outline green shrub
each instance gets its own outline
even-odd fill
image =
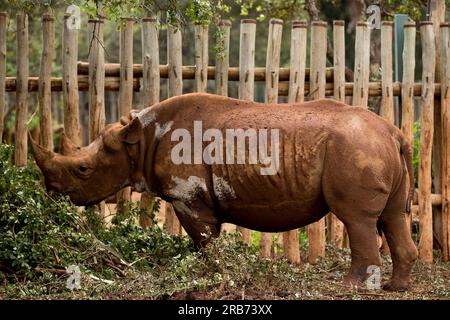
[[[106,277],[124,273],[134,261],[133,268],[147,267],[157,264],[163,264],[180,253],[186,254],[194,249],[189,239],[169,235],[157,227],[146,230],[139,226],[136,222],[141,211],[137,208],[130,208],[129,213],[117,215],[108,228],[93,208],[79,212],[67,197],[48,194],[40,184],[41,176],[31,163],[22,169],[12,165],[13,147],[0,144],[0,235],[0,271],[8,278],[33,278],[39,276],[43,270],[53,269],[64,270],[70,265],[79,265],[84,271],[100,274]]]

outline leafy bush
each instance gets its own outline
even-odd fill
[[[141,209],[131,208],[128,214],[120,214],[113,219],[111,227],[107,227],[94,209],[90,209],[80,212],[67,197],[48,194],[40,184],[40,173],[30,164],[23,168],[15,168],[11,162],[13,147],[0,144],[0,235],[0,270],[6,278],[34,278],[47,270],[63,270],[70,265],[79,265],[84,271],[108,276],[121,275],[135,262],[134,267],[145,267],[165,263],[177,254],[190,252],[193,248],[189,239],[171,236],[156,227],[145,230],[135,223]]]

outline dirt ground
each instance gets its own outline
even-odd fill
[[[66,287],[67,275],[51,275],[47,278],[38,282],[21,282],[11,285],[0,285],[0,299],[91,299],[126,300],[141,299],[158,300],[163,299],[178,300],[182,299],[193,300],[205,299],[222,300],[260,299],[269,300],[386,300],[450,300],[450,262],[443,263],[438,256],[432,266],[417,261],[413,269],[411,289],[405,292],[390,292],[382,290],[369,290],[364,286],[357,288],[349,288],[343,285],[343,279],[350,266],[350,249],[337,249],[327,244],[326,256],[313,265],[307,263],[307,249],[303,247],[301,251],[303,264],[297,265],[289,265],[281,260],[280,256],[271,260],[265,260],[269,266],[261,267],[259,263],[248,268],[248,258],[239,260],[233,248],[225,255],[217,256],[222,260],[217,262],[218,268],[211,268],[211,264],[205,264],[204,271],[201,259],[189,262],[189,257],[173,257],[179,261],[184,260],[175,269],[167,270],[163,268],[146,271],[128,270],[123,276],[110,281],[93,277],[86,274],[81,275],[81,290],[70,291]],[[383,256],[382,273],[382,283],[387,282],[392,271],[392,264],[389,256]],[[106,216],[113,217],[115,210],[114,205],[107,204]],[[160,213],[157,217],[158,224],[162,226],[164,222],[164,215]],[[228,225],[224,228],[231,232],[235,226]],[[240,275],[251,272],[245,281]],[[133,200],[139,200],[139,194],[133,194]],[[231,269],[223,266],[231,263]]]
[[[364,288],[348,288],[342,285],[343,278],[349,267],[350,261],[350,252],[348,248],[339,250],[327,248],[327,256],[316,265],[311,265],[307,263],[292,267],[293,273],[292,280],[281,284],[271,279],[264,280],[264,275],[245,287],[232,287],[226,278],[218,285],[200,289],[187,288],[179,290],[175,290],[171,293],[155,294],[155,288],[152,282],[153,275],[144,273],[136,273],[118,281],[112,285],[98,284],[95,290],[86,295],[86,292],[76,292],[68,294],[45,296],[39,297],[44,299],[89,298],[112,299],[186,299],[191,300],[204,299],[225,300],[256,299],[320,299],[333,300],[362,299],[375,300],[382,299],[419,300],[450,299],[450,263],[442,263],[439,258],[432,266],[417,261],[413,271],[411,289],[405,292],[392,292],[381,290],[370,291]],[[392,268],[391,258],[383,255],[382,278],[383,283],[388,281]],[[160,214],[157,215],[158,224],[163,225],[165,204],[162,204]],[[226,225],[224,229],[231,232],[236,228],[232,225]],[[108,205],[112,214],[115,212],[114,205]],[[133,193],[133,200],[137,201],[140,195]],[[303,251],[302,261],[307,261],[306,253]]]
[[[277,276],[269,275],[263,273],[257,276],[245,286],[233,286],[232,281],[225,275],[221,281],[213,285],[208,285],[200,289],[194,285],[195,279],[183,288],[173,285],[169,280],[161,279],[161,275],[154,272],[129,272],[126,277],[116,280],[112,283],[105,283],[83,275],[81,279],[82,290],[76,290],[72,292],[64,288],[66,279],[62,278],[39,285],[25,284],[10,288],[6,292],[0,289],[0,299],[83,299],[132,300],[137,299],[202,300],[206,299],[221,300],[261,299],[266,300],[277,300],[281,299],[294,300],[431,300],[450,300],[450,264],[439,262],[429,265],[418,262],[413,269],[412,278],[412,284],[410,290],[405,292],[390,292],[382,290],[371,291],[364,288],[350,288],[343,286],[342,280],[349,266],[350,258],[349,250],[345,249],[340,250],[327,248],[327,256],[316,265],[311,265],[307,263],[297,266],[291,266],[287,277],[282,275]],[[389,257],[383,256],[382,276],[383,282],[388,281],[392,266]]]

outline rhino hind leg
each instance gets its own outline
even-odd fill
[[[344,283],[351,286],[364,286],[367,279],[370,274],[372,268],[381,266],[381,259],[377,243],[376,220],[372,216],[371,218],[362,216],[353,221],[345,223],[349,237],[351,252],[351,267],[348,274],[345,278]]]
[[[348,274],[345,279],[345,284],[352,286],[366,286],[366,281],[371,274],[381,265],[381,259],[378,245],[377,222],[388,201],[389,193],[380,191],[375,184],[370,188],[357,183],[352,182],[353,176],[350,174],[340,174],[336,173],[330,174],[325,170],[323,187],[324,195],[326,202],[331,210],[345,225],[349,236],[349,241],[351,252],[351,267]]]
[[[409,289],[411,271],[415,261],[418,256],[418,251],[413,241],[407,224],[406,215],[404,212],[406,199],[406,190],[403,185],[395,195],[391,197],[381,215],[381,227],[386,237],[391,254],[393,265],[393,271],[391,279],[382,287],[386,290],[395,291],[403,291]]]
[[[217,237],[219,234],[221,225],[215,216],[213,210],[210,208],[200,200],[196,200],[192,202],[187,202],[176,200],[172,202],[176,214],[181,224],[193,241],[196,249],[201,250],[210,242],[212,237]]]

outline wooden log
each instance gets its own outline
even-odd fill
[[[434,121],[433,150],[433,187],[435,193],[442,193],[442,171],[443,163],[442,146],[443,138],[442,133],[441,102],[439,99],[435,99],[434,104]],[[433,23],[433,27],[435,38],[436,53],[435,74],[435,81],[440,83],[440,24],[445,21],[445,15],[446,9],[445,0],[430,0],[429,4],[430,16],[429,20]],[[439,246],[442,246],[444,236],[442,232],[443,228],[442,212],[441,207],[436,207],[433,212],[433,234],[435,239]]]
[[[15,119],[15,166],[26,166],[27,162],[27,127],[28,105],[28,86],[29,62],[29,50],[28,27],[28,18],[27,14],[21,12],[16,15],[16,28],[17,50],[16,54],[17,74],[16,110]]]
[[[355,51],[354,80],[353,100],[352,104],[356,106],[363,106],[367,107],[368,100],[370,65],[370,30],[366,22],[358,22],[356,28]]]
[[[119,91],[120,85],[120,78],[118,77],[108,76],[104,78],[104,91]],[[382,87],[381,82],[369,82],[369,96],[376,97],[380,97],[382,93]],[[78,75],[78,81],[79,91],[89,91],[89,77],[85,75]],[[62,91],[62,78],[56,77],[51,77],[51,86],[52,92]],[[6,92],[16,92],[16,77],[6,77]],[[34,92],[38,91],[38,77],[28,77],[28,92]],[[279,83],[279,87],[278,96],[288,96],[289,92],[289,82],[284,81]],[[402,92],[402,84],[399,82],[393,82],[393,92],[394,96],[401,96]],[[413,96],[420,97],[422,92],[422,83],[413,83]],[[326,83],[325,88],[325,95],[332,97],[334,94],[334,83]],[[353,82],[345,82],[345,96],[352,96],[354,84]],[[140,85],[139,78],[133,78],[133,89],[136,93],[140,91]],[[441,88],[440,83],[435,83],[435,90],[434,97],[441,97]],[[304,93],[307,97],[310,92],[310,83],[305,81],[305,89]]]
[[[382,116],[390,122],[390,123],[395,124],[394,107],[393,89],[392,85],[393,79],[392,48],[393,38],[393,29],[394,23],[391,21],[383,21],[381,28],[381,58],[382,80],[382,88],[383,86],[382,95],[381,108],[380,112]]]
[[[169,82],[168,81],[169,91],[169,97],[183,94],[182,62],[182,43],[181,32],[179,29],[169,25],[167,29],[167,34],[168,38],[167,42]],[[166,205],[166,227],[169,233],[174,234],[180,234],[181,226],[180,228],[180,223],[175,214],[173,207],[169,204]]]
[[[442,135],[442,165],[442,223],[442,253],[444,261],[450,261],[450,210],[449,206],[450,200],[450,119],[450,23],[444,23],[440,25],[440,62],[441,66],[440,70],[441,92],[441,101]]]
[[[419,158],[419,217],[420,221],[419,225],[420,229],[419,250],[419,259],[427,263],[432,263],[433,259],[433,241],[432,218],[431,187],[431,168],[432,154],[433,132],[433,106],[434,98],[432,92],[434,92],[435,58],[435,41],[434,37],[433,26],[431,22],[422,22],[420,28],[422,47],[422,60],[423,64],[422,79],[422,86],[424,90],[422,94],[420,147]]]
[[[131,18],[125,18],[123,21],[122,28],[120,34],[120,54],[119,56],[121,69],[120,76],[120,84],[118,102],[118,106],[119,118],[123,116],[128,116],[131,110],[133,99],[133,30],[134,20]],[[131,187],[125,187],[117,193],[117,198],[118,210],[124,212],[128,212],[128,204],[131,200]]]
[[[90,142],[94,141],[105,125],[105,116],[104,93],[105,88],[104,67],[104,45],[103,36],[104,22],[102,19],[94,20],[92,19],[88,21],[89,27],[89,42],[90,46],[89,63],[89,140]]]
[[[169,96],[174,96],[182,94],[183,83],[182,70],[182,49],[181,32],[179,29],[169,25],[167,29],[168,41],[167,39],[168,61],[168,67],[169,89]]]
[[[442,199],[442,194],[437,194],[434,193],[430,194],[430,200],[432,205],[435,206],[440,206],[443,204]],[[413,199],[413,204],[418,204],[418,200],[419,194],[417,189],[416,188]]]
[[[103,87],[105,91],[119,91],[120,85],[120,77],[105,77],[103,82],[105,83]],[[83,75],[78,75],[78,91],[89,91],[90,88],[89,83],[89,76]],[[63,79],[58,77],[51,77],[51,86],[52,92],[61,92],[63,89]],[[37,92],[38,90],[39,77],[28,77],[28,92]],[[15,92],[17,88],[16,87],[16,77],[6,77],[6,92]],[[139,91],[140,89],[139,79],[135,78],[133,80],[133,91]]]
[[[256,24],[256,20],[250,19],[242,19],[240,26],[240,41],[239,64],[239,99],[254,101],[254,85],[255,63],[255,46]],[[242,239],[246,244],[251,244],[252,239],[251,230],[241,227],[236,228],[242,235]]]
[[[326,80],[325,76],[327,44],[327,23],[323,21],[313,21],[311,24],[311,49],[310,53],[311,77],[310,85],[311,85],[310,95],[312,99],[319,99],[325,97],[325,88]],[[325,218],[323,218],[318,221],[307,226],[309,243],[308,258],[309,263],[313,264],[317,263],[318,257],[325,255]]]
[[[218,41],[217,45],[221,50],[216,51],[216,55],[215,82],[216,94],[226,96],[228,96],[228,81],[229,59],[230,31],[231,23],[229,20],[222,20],[219,24],[219,30],[220,38],[215,41]]]
[[[157,25],[157,21],[156,17],[151,17],[143,19],[142,30],[142,51],[143,55],[142,59],[143,63],[143,86],[142,90],[143,94],[143,102],[144,106],[149,106],[160,101],[160,82],[159,59],[159,31]]]
[[[334,88],[334,98],[339,101],[345,102],[345,23],[343,20],[333,21],[333,54],[334,76],[333,80]]]
[[[119,118],[123,116],[128,116],[131,110],[133,94],[133,28],[134,22],[132,18],[126,18],[120,33],[120,53],[119,57],[120,61],[120,84],[118,102],[118,106]]]
[[[39,108],[40,130],[40,140],[43,147],[49,150],[53,151],[53,133],[52,126],[51,103],[51,75],[53,58],[53,54],[55,38],[55,34],[54,17],[49,14],[45,14],[42,19],[43,47],[40,66],[39,83]]]
[[[291,48],[290,55],[291,61],[289,81],[289,90],[288,101],[289,103],[300,102],[304,101],[305,73],[307,38],[307,22],[302,20],[302,21],[292,21],[291,40]],[[284,253],[289,262],[297,264],[301,262],[298,230],[297,229],[282,233]]]
[[[120,85],[120,78],[117,77],[108,76],[104,78],[104,91],[119,91]],[[369,96],[374,97],[380,97],[382,93],[382,87],[381,82],[369,82]],[[78,81],[79,91],[89,91],[89,78],[85,75],[78,75]],[[62,91],[62,78],[56,77],[51,77],[51,86],[52,92]],[[16,92],[16,77],[6,77],[6,92]],[[28,77],[28,92],[34,92],[38,91],[38,77]],[[278,95],[281,96],[288,96],[289,92],[289,82],[285,81],[280,81]],[[393,82],[393,96],[402,96],[402,84],[399,82]],[[422,92],[422,83],[413,83],[413,96],[420,97]],[[345,82],[345,96],[352,96],[354,84],[353,82]],[[334,94],[334,83],[326,83],[325,90],[325,95],[332,97]],[[133,78],[133,89],[136,93],[140,91],[140,85],[139,78]],[[441,97],[441,87],[440,83],[435,83],[435,87],[434,97]],[[309,90],[310,86],[309,82],[305,82],[305,96],[309,95]]]
[[[270,19],[269,24],[268,41],[266,57],[266,72],[265,95],[265,103],[277,103],[278,99],[278,86],[281,43],[283,25],[283,21],[279,19]],[[261,233],[260,242],[260,251],[262,257],[270,258],[272,255],[272,233]]]
[[[107,63],[105,66],[105,76],[110,77],[120,77],[120,65],[116,63]],[[266,81],[266,67],[254,67],[254,81],[262,82]],[[182,79],[195,79],[195,66],[182,66]],[[240,77],[239,71],[239,67],[228,67],[228,81],[239,81]],[[290,73],[290,69],[284,67],[279,69],[279,81],[289,81]],[[80,61],[78,63],[78,75],[87,75],[88,73],[89,63]],[[140,79],[143,75],[143,64],[133,64],[133,76]],[[216,70],[219,70],[217,66],[208,66],[207,73],[207,80],[215,80],[216,74]],[[160,65],[159,67],[160,77],[164,79],[169,79],[168,65]],[[326,68],[326,78],[329,83],[333,81],[333,68]],[[305,81],[309,81],[310,75],[310,68],[305,68]]]
[[[6,56],[7,54],[6,35],[8,23],[8,16],[6,12],[0,12],[0,145],[3,140],[3,130],[4,116],[6,101]]]
[[[207,82],[208,60],[208,27],[200,24],[194,24],[194,36],[195,58],[195,92],[207,92]]]
[[[268,42],[266,58],[266,71],[265,94],[265,99],[266,103],[277,103],[278,97],[279,71],[280,56],[282,33],[283,25],[283,21],[279,19],[271,19],[269,22]]]
[[[401,129],[409,144],[413,149],[414,145],[414,134],[413,130],[414,126],[414,83],[415,61],[416,30],[416,26],[415,22],[407,22],[404,26],[404,36],[403,59],[403,77],[401,87],[402,115],[402,121]],[[412,213],[406,217],[410,232],[412,232]],[[409,182],[408,183],[408,189],[409,187]]]
[[[70,140],[80,147],[82,145],[81,140],[79,120],[79,94],[77,70],[78,50],[78,30],[73,26],[77,18],[69,14],[65,14],[63,22],[62,61],[62,71],[63,79],[62,84],[64,112],[64,127],[65,133]]]
[[[415,61],[416,30],[416,26],[415,22],[409,22],[404,25],[404,37],[403,60],[403,77],[401,87],[402,113],[402,131],[410,145],[413,146],[414,140],[413,125],[414,127],[414,103],[413,99],[414,95],[414,83]]]
[[[312,99],[317,99],[325,97],[325,90],[326,80],[325,76],[326,60],[326,54],[324,55],[324,49],[326,53],[327,39],[326,37],[327,33],[327,23],[323,21],[313,21],[311,28],[311,42],[310,61],[311,65],[310,92],[309,94]]]
[[[142,45],[143,77],[143,86],[142,90],[143,94],[143,107],[152,105],[159,102],[160,98],[159,56],[159,47],[158,43],[159,35],[159,31],[157,25],[157,18],[155,17],[143,18],[142,29]],[[153,225],[151,214],[153,210],[153,206],[155,202],[155,198],[151,197],[145,192],[141,194],[140,207],[144,209],[139,218],[139,222],[142,227],[147,228]]]
[[[307,22],[304,20],[300,21],[293,21],[291,33],[291,52],[290,50],[291,65],[289,77],[289,84],[288,101],[289,103],[298,102],[303,102],[304,100],[306,62],[307,32]]]
[[[245,100],[254,100],[255,62],[255,44],[256,24],[256,20],[248,19],[241,20],[240,39],[239,73],[239,98]]]
[[[334,98],[337,100],[345,103],[345,29],[345,22],[341,20],[333,22],[333,54],[334,76]],[[327,217],[329,221],[329,232],[330,240],[337,248],[342,248],[344,240],[344,224],[331,212]]]
[[[101,132],[105,126],[105,86],[104,67],[105,63],[104,58],[104,39],[103,35],[104,27],[104,23],[103,19],[88,19],[89,33],[89,75],[88,82],[89,86],[88,90],[89,118],[89,142],[93,142]],[[105,211],[106,207],[105,202],[101,202],[98,206],[98,210],[101,217],[105,218]]]

